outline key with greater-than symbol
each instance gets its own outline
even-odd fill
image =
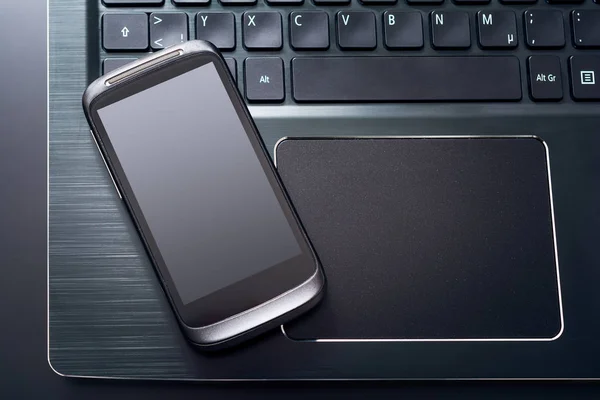
[[[177,44],[182,43],[188,40],[188,18],[186,13],[152,13],[149,18],[150,28],[150,45],[154,50],[158,50]]]

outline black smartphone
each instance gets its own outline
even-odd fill
[[[102,76],[89,86],[83,96],[83,106],[94,138],[120,195],[125,202],[185,334],[194,344],[207,349],[217,349],[238,343],[288,321],[316,304],[323,294],[325,279],[317,257],[279,178],[263,142],[239,93],[223,58],[209,42],[190,41],[163,50]]]

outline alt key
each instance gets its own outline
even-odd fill
[[[563,97],[563,89],[562,84],[560,59],[556,56],[530,56],[528,62],[531,97],[535,100],[544,101],[561,100]]]
[[[247,99],[252,102],[282,102],[285,96],[284,89],[284,83],[283,62],[281,58],[277,57],[250,57],[245,60],[245,88]]]

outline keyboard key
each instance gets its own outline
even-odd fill
[[[483,57],[464,57],[297,57],[292,60],[292,84],[294,100],[301,102],[355,102],[388,101],[516,101],[522,98],[519,63],[519,59],[513,56]]]
[[[384,35],[385,45],[391,49],[401,49],[420,48],[424,46],[422,17],[420,12],[394,12],[386,11],[383,16]]]
[[[251,5],[256,4],[257,0],[219,0],[219,4],[220,3],[223,5]]]
[[[137,58],[109,58],[104,60],[103,65],[103,74],[105,74],[112,71],[129,63],[137,60]]]
[[[164,2],[164,0],[102,0],[105,5],[109,6],[113,5],[118,6],[143,5],[162,5]]]
[[[304,0],[266,0],[267,3],[271,5],[282,5],[280,6],[289,5],[300,5],[304,3]]]
[[[572,12],[573,37],[575,46],[579,48],[589,48],[600,47],[600,10],[576,10]]]
[[[232,50],[236,47],[235,28],[235,21],[234,14],[229,12],[202,12],[197,14],[196,19],[196,38],[208,41],[221,50]]]
[[[454,3],[460,5],[468,5],[485,4],[489,4],[490,2],[490,0],[453,0]]]
[[[538,1],[536,0],[501,0],[499,1],[503,4],[510,4],[508,5],[517,4],[534,4]]]
[[[583,0],[547,0],[548,3],[553,4],[575,4],[582,3],[585,1]]]
[[[148,46],[148,17],[146,13],[108,13],[103,15],[102,26],[103,46],[107,51],[116,50],[127,50],[131,51],[140,50],[146,50]]]
[[[477,15],[479,38],[479,43],[482,48],[515,48],[518,44],[516,17],[514,11],[493,11],[489,12],[479,11]]]
[[[245,78],[246,98],[250,101],[274,101],[279,102],[283,101],[285,96],[284,89],[283,61],[278,57],[250,57],[245,60]]]
[[[534,48],[560,48],[565,46],[565,38],[563,18],[562,12],[558,10],[539,10],[527,10],[524,15],[525,21],[525,28],[526,40],[529,47]]]
[[[376,47],[376,40],[375,13],[368,11],[355,11],[343,12],[341,11],[337,13],[337,33],[339,46],[343,49],[372,49]]]
[[[360,3],[369,5],[370,4],[396,4],[397,2],[397,0],[360,0]]]
[[[350,4],[350,0],[313,0],[313,2],[317,5],[341,5]]]
[[[206,5],[210,4],[210,0],[172,0],[175,5],[187,6],[194,5]]]
[[[235,81],[237,81],[237,64],[235,59],[231,58],[225,58],[225,61],[227,65],[229,70]]]
[[[531,97],[535,100],[561,100],[563,96],[561,67],[559,57],[555,56],[536,56],[529,57],[528,62],[530,86],[530,91]]]
[[[186,13],[152,13],[150,16],[150,44],[153,49],[157,50],[177,44],[182,43],[188,40],[188,19]]]
[[[278,12],[245,12],[242,21],[244,46],[248,49],[280,49],[282,46],[282,25],[281,14]]]
[[[329,19],[327,13],[320,11],[308,11],[304,12],[294,12],[290,13],[290,42],[292,47],[297,50],[308,49],[327,49],[329,46]]]
[[[572,90],[573,97],[578,100],[600,100],[600,55],[581,55],[570,57],[570,63]]]
[[[469,16],[467,12],[457,11],[459,12],[451,12],[433,11],[430,15],[432,31],[432,43],[435,48],[467,48],[471,46]]]
[[[445,1],[443,0],[407,0],[407,3],[413,5],[418,5],[433,4],[438,5],[443,3]]]

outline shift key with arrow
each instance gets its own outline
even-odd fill
[[[152,13],[149,18],[150,28],[150,44],[153,50],[159,50],[173,45],[182,43],[188,40],[188,18],[186,13]]]
[[[105,13],[102,19],[102,33],[103,47],[108,51],[142,51],[148,49],[148,16],[144,13]]]

